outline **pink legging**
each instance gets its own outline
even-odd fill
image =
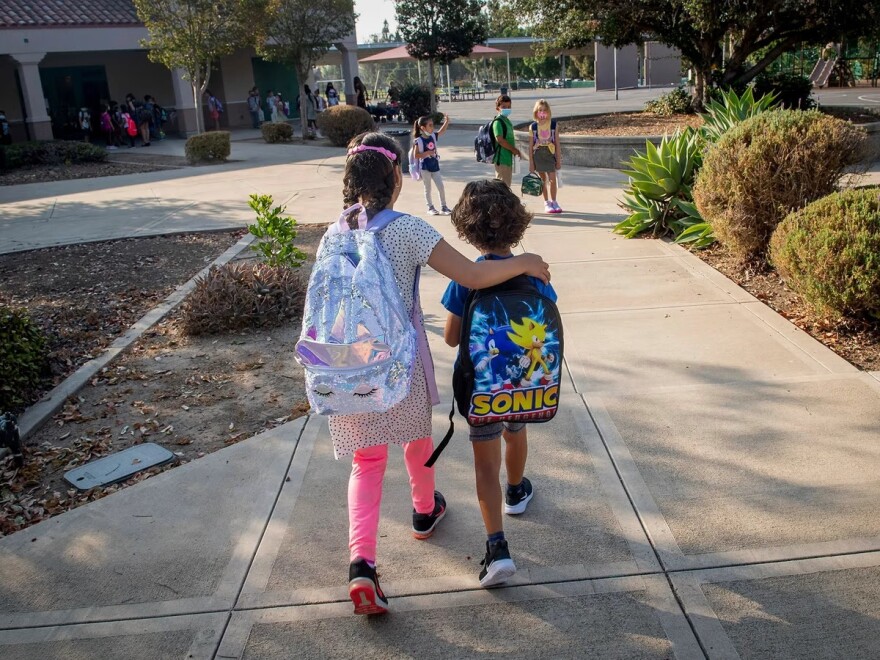
[[[351,562],[359,557],[375,563],[383,480],[388,458],[388,445],[379,445],[370,448],[357,450],[353,456],[348,491],[348,503],[350,526],[350,548]],[[423,466],[433,451],[432,438],[428,437],[403,444],[405,464],[409,475],[414,510],[420,513],[431,513],[434,508],[434,469]]]

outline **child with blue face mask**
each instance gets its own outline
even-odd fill
[[[511,113],[511,98],[507,95],[500,95],[496,101],[496,107],[497,115],[492,123],[492,129],[497,145],[493,161],[495,167],[496,179],[502,181],[510,188],[512,180],[513,157],[523,158],[522,153],[516,148],[513,125],[509,117]]]

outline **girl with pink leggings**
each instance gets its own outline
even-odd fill
[[[439,400],[418,297],[414,289],[419,268],[425,264],[470,289],[486,288],[524,273],[549,282],[549,267],[538,255],[526,254],[503,260],[473,262],[447,244],[436,229],[422,219],[402,214],[377,233],[377,240],[391,263],[400,292],[416,326],[419,348],[413,369],[412,385],[406,398],[386,412],[329,417],[329,426],[336,456],[352,455],[352,468],[348,490],[350,567],[349,572],[349,592],[357,614],[379,614],[387,611],[388,601],[379,585],[376,572],[377,541],[383,483],[389,444],[401,444],[409,477],[413,505],[412,530],[414,538],[422,540],[429,538],[447,512],[445,498],[435,490],[434,469],[424,467],[433,450],[431,435],[431,409]],[[350,142],[344,175],[344,200],[347,207],[360,203],[365,207],[369,218],[386,209],[392,209],[400,194],[403,180],[400,167],[402,151],[393,139],[380,133],[364,133]]]

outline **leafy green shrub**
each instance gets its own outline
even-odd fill
[[[406,85],[400,90],[399,101],[400,107],[406,121],[412,123],[420,117],[431,113],[430,105],[431,99],[431,91],[427,85],[411,83]]]
[[[295,270],[282,266],[238,262],[213,267],[197,281],[194,289],[185,302],[182,309],[182,329],[188,335],[215,334],[252,328],[276,326],[301,313],[306,283]]]
[[[257,215],[257,222],[248,226],[249,232],[261,240],[251,245],[251,249],[263,255],[265,263],[270,266],[284,266],[298,268],[307,256],[293,244],[297,234],[296,229],[297,223],[294,218],[283,216],[286,206],[272,207],[273,199],[272,195],[260,195],[252,194],[249,198],[249,205]]]
[[[788,285],[802,296],[817,312],[880,319],[880,188],[867,188],[831,194],[786,217],[773,234],[770,246],[770,260]]]
[[[290,142],[293,137],[293,129],[291,125],[283,122],[264,122],[261,126],[261,131],[263,139],[268,143]]]
[[[185,144],[185,154],[188,161],[193,164],[202,162],[225,161],[231,154],[230,132],[226,131],[211,131],[190,137]]]
[[[816,104],[812,97],[812,84],[808,77],[799,74],[789,73],[779,73],[771,75],[762,72],[755,80],[754,89],[754,95],[759,98],[773,93],[781,106],[787,109],[797,109],[806,110],[814,108]]]
[[[30,320],[26,313],[6,307],[0,306],[0,412],[18,409],[29,401],[33,392],[39,385],[47,371],[47,350],[46,339],[39,327]]]
[[[788,213],[832,192],[847,167],[859,161],[866,137],[864,130],[849,123],[814,111],[778,110],[757,115],[732,128],[706,154],[693,191],[696,204],[702,217],[712,225],[719,240],[735,255],[744,261],[763,257],[773,231]]]
[[[630,238],[650,230],[655,237],[671,234],[677,238],[677,242],[692,243],[696,247],[705,247],[714,241],[711,228],[704,223],[692,202],[691,188],[695,173],[701,163],[703,142],[698,132],[691,128],[682,131],[678,131],[670,138],[664,137],[659,146],[646,141],[646,153],[633,155],[628,162],[629,169],[623,171],[629,176],[629,185],[625,190],[621,206],[630,212],[629,216],[614,228],[614,232]]]
[[[70,164],[90,162],[102,162],[106,160],[108,154],[104,148],[90,143],[71,141],[46,141],[42,142],[26,142],[0,147],[3,152],[3,157],[4,167],[11,169],[29,166]]]
[[[346,105],[338,105],[329,108],[317,116],[318,129],[336,146],[347,146],[351,139],[364,132],[373,130],[375,125],[372,116],[364,109],[356,106]]]
[[[772,94],[767,94],[756,99],[750,86],[739,96],[735,90],[719,90],[720,99],[711,99],[707,107],[707,112],[703,114],[704,124],[700,129],[707,142],[711,144],[717,142],[723,135],[737,124],[749,118],[765,112],[773,108],[776,103],[776,97]]]
[[[674,90],[646,103],[645,108],[645,112],[652,113],[656,115],[664,117],[679,114],[694,114],[693,97],[684,89],[680,87]]]

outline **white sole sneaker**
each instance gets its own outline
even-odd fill
[[[512,559],[500,559],[491,563],[488,568],[487,573],[480,581],[480,586],[486,588],[502,584],[511,578],[516,573],[517,569]]]
[[[534,490],[524,499],[515,505],[511,506],[505,502],[504,507],[504,513],[508,515],[518,515],[524,513],[528,505],[534,494]]]

